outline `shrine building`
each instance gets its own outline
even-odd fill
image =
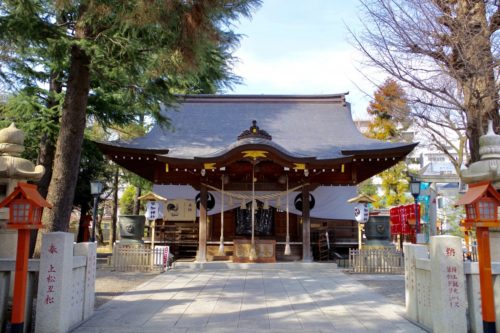
[[[330,95],[194,95],[182,96],[177,105],[163,109],[164,115],[170,119],[171,128],[163,128],[156,124],[145,136],[126,142],[101,142],[97,145],[113,162],[154,183],[153,192],[169,200],[164,205],[164,221],[158,221],[156,240],[171,246],[180,257],[194,256],[198,262],[214,260],[232,260],[236,262],[273,262],[277,260],[317,260],[318,235],[329,230],[328,245],[333,248],[357,247],[357,226],[354,220],[353,205],[346,202],[357,195],[356,185],[396,164],[412,151],[417,143],[402,143],[386,142],[367,138],[358,131],[352,119],[350,107],[345,94]]]

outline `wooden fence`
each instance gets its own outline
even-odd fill
[[[116,271],[139,271],[143,272],[154,271],[159,271],[164,272],[169,265],[169,259],[170,255],[168,246],[157,246],[151,250],[150,245],[138,244],[118,244],[120,243],[114,245],[113,249],[112,264]]]
[[[349,270],[353,273],[367,273],[390,274],[400,274],[404,273],[404,260],[403,253],[394,249],[364,249],[360,250],[356,249],[349,249]]]

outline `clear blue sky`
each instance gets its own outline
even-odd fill
[[[358,70],[369,72],[371,77],[377,81],[384,81],[384,76],[375,76],[375,71],[362,67],[360,63],[361,56],[348,41],[350,37],[346,25],[359,30],[359,2],[351,0],[264,0],[261,8],[255,12],[251,20],[244,19],[236,26],[235,31],[243,35],[240,48],[235,52],[240,61],[235,68],[235,73],[243,78],[243,84],[235,87],[231,93],[252,94],[328,94],[349,92],[347,99],[351,103],[354,118],[365,118],[369,98],[365,96],[364,91],[372,95],[375,89]]]

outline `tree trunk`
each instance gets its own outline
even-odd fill
[[[71,50],[70,67],[66,95],[63,108],[60,131],[57,142],[52,176],[48,192],[47,199],[54,207],[44,215],[44,231],[67,231],[73,205],[74,193],[77,181],[86,119],[86,111],[90,84],[89,75],[90,58],[78,45],[73,45]]]
[[[139,215],[140,207],[140,202],[138,198],[141,196],[142,189],[140,187],[136,186],[135,188],[134,205],[132,214],[135,215]]]
[[[473,1],[462,0],[458,2],[457,20],[462,23],[460,27],[455,27],[456,34],[458,41],[455,54],[459,54],[461,57],[453,58],[452,67],[454,75],[463,92],[464,98],[464,105],[468,119],[467,132],[469,140],[470,162],[479,161],[479,138],[486,133],[488,120],[493,120],[495,130],[500,126],[500,118],[498,114],[498,92],[495,79],[495,61],[492,51],[491,34],[486,17],[485,2],[477,0]]]
[[[80,205],[81,208],[80,213],[81,211],[79,222],[78,233],[77,238],[77,242],[81,242],[88,241],[88,238],[86,240],[85,237],[86,232],[88,237],[88,213],[90,207],[87,202],[81,202]]]
[[[96,231],[96,239],[99,245],[103,245],[104,243],[104,238],[102,228],[102,224],[103,214],[99,214],[98,212],[97,216],[96,227],[95,225]],[[98,210],[99,212],[99,209]]]
[[[56,149],[54,140],[50,136],[48,133],[44,133],[41,138],[40,144],[39,145],[38,164],[45,166],[45,172],[41,179],[38,182],[38,192],[45,198],[48,192],[48,189],[52,175],[53,163]],[[51,76],[49,88],[49,94],[47,102],[47,108],[53,108],[57,106],[57,101],[54,95],[62,93],[62,84],[59,79],[59,75],[56,73],[51,73]],[[51,119],[55,122],[57,122],[59,117],[57,115],[57,119]]]
[[[51,177],[52,177],[52,171],[55,152],[55,143],[48,133],[44,133],[40,139],[38,159],[37,164],[44,166],[45,172],[42,177],[37,183],[38,192],[40,193],[42,197],[46,198]],[[49,87],[48,97],[46,106],[49,108],[53,108],[57,106],[57,101],[54,95],[61,93],[62,89],[62,84],[57,73],[52,72]],[[32,257],[35,251],[38,235],[38,230],[33,230],[30,235],[30,257]],[[58,115],[57,118],[52,121],[58,121]]]
[[[110,246],[112,246],[116,241],[117,230],[118,208],[118,196],[119,174],[119,168],[120,167],[116,166],[114,175],[113,180],[113,203],[112,220],[111,225]]]

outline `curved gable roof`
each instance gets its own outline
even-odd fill
[[[152,150],[168,152],[166,156],[180,158],[209,157],[224,154],[228,148],[238,145],[237,138],[255,119],[260,127],[272,136],[272,144],[282,148],[291,155],[321,159],[332,159],[354,154],[385,150],[411,150],[415,144],[384,142],[367,138],[358,131],[351,117],[350,105],[345,100],[345,94],[332,95],[200,95],[184,96],[176,107],[163,108],[163,114],[171,120],[172,130],[162,128],[156,124],[146,136],[124,143],[114,143],[113,146],[134,149]]]

